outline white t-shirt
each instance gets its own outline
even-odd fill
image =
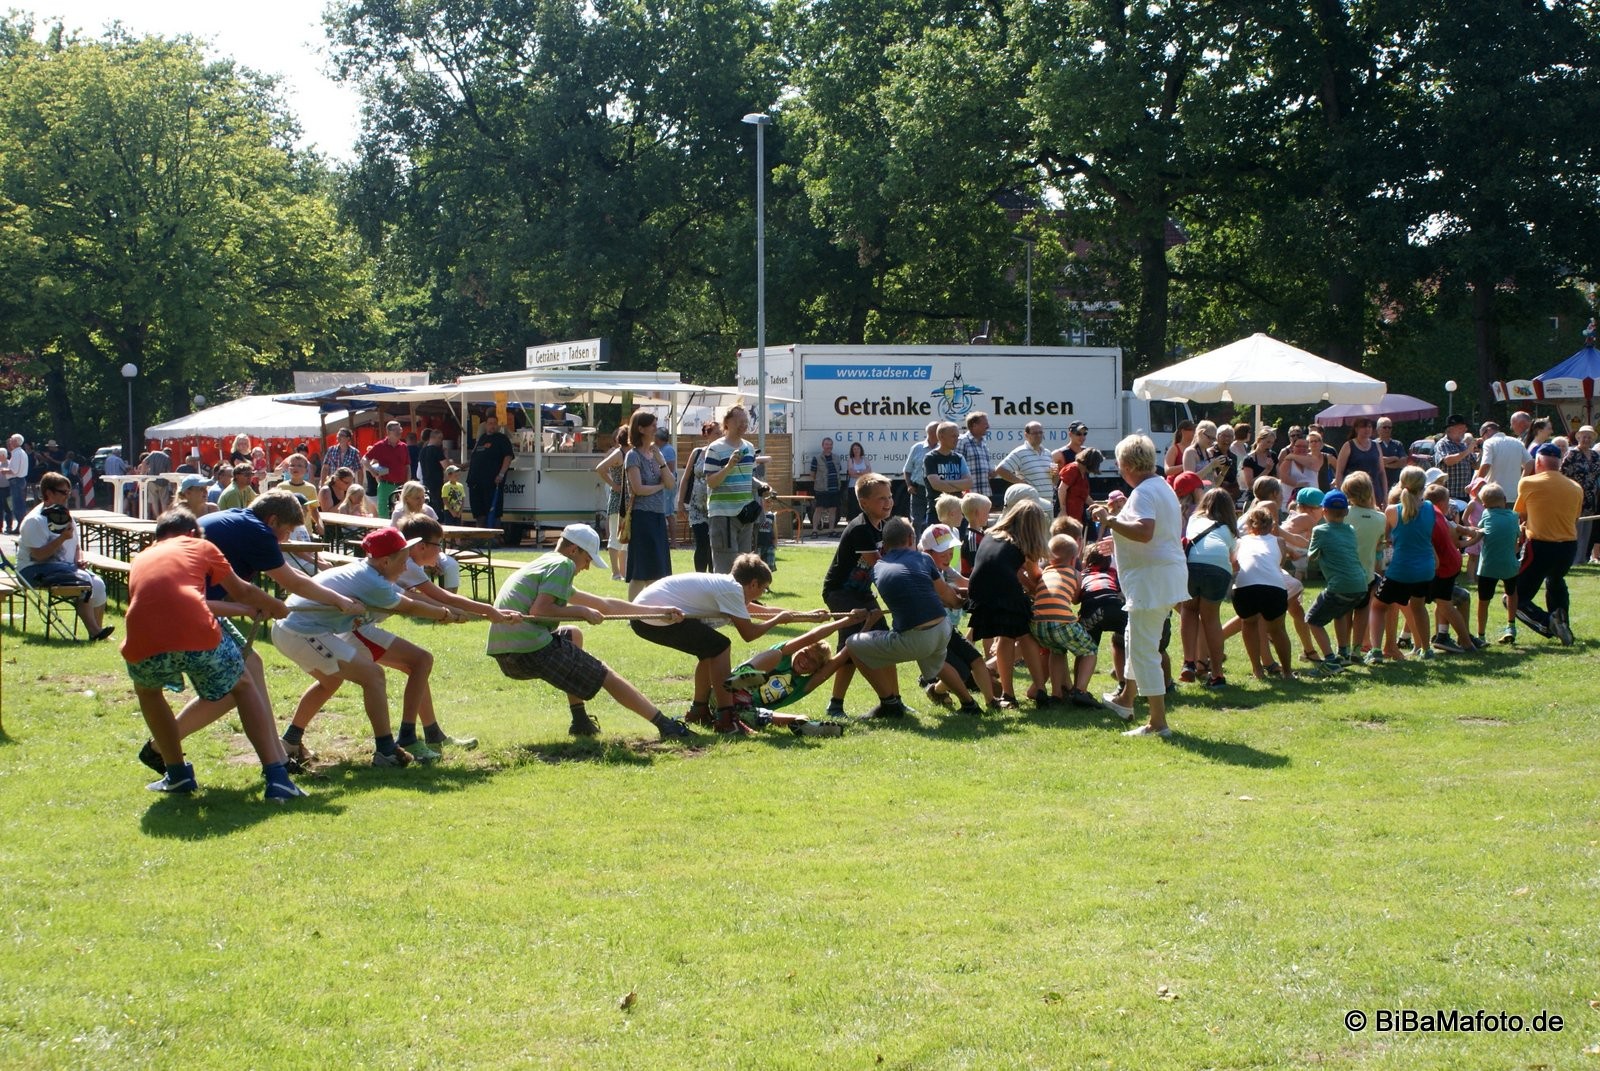
[[[64,542],[54,555],[41,556],[31,552],[30,548],[38,548],[55,539],[58,533],[51,531],[48,523],[42,514],[43,505],[36,507],[25,516],[19,528],[16,558],[16,564],[19,571],[31,565],[52,561],[75,564],[78,556],[78,542],[75,525],[75,535]]]
[[[1514,502],[1524,466],[1528,459],[1528,454],[1520,441],[1502,432],[1483,442],[1481,450],[1482,461],[1490,466],[1490,480],[1500,485],[1505,490],[1508,506]]]
[[[714,628],[726,623],[729,618],[749,619],[750,615],[745,601],[742,587],[728,574],[686,573],[667,576],[648,585],[633,601],[643,605],[672,607],[680,610],[687,616],[709,615],[705,623]],[[644,625],[660,627],[666,622],[645,620]]]
[[[1238,539],[1236,554],[1239,568],[1235,578],[1235,588],[1260,585],[1283,588],[1287,586],[1280,564],[1282,560],[1282,548],[1276,536],[1247,534]]]
[[[1212,528],[1217,523],[1203,514],[1195,514],[1190,517],[1185,535],[1190,541],[1200,539],[1191,545],[1187,559],[1190,564],[1201,564],[1217,567],[1232,572],[1231,553],[1237,541],[1233,533],[1224,525]],[[1200,533],[1206,533],[1202,539]]]
[[[25,480],[30,470],[29,456],[26,450],[20,447],[10,450],[9,466],[12,478]]]
[[[1188,571],[1181,541],[1181,508],[1176,495],[1164,479],[1153,477],[1144,480],[1133,489],[1118,515],[1130,520],[1154,519],[1154,537],[1144,544],[1114,532],[1114,555],[1126,606],[1130,610],[1158,610],[1172,607],[1188,599]]]
[[[392,511],[391,520],[397,522],[408,513],[403,503],[398,503]],[[438,516],[431,506],[424,504],[421,511],[421,515],[433,520],[438,521]]]

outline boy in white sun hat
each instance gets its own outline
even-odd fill
[[[965,604],[945,609],[952,629],[945,651],[944,663],[937,677],[925,677],[919,680],[930,699],[947,704],[952,693],[960,703],[959,712],[970,715],[982,715],[986,707],[979,707],[971,692],[975,689],[984,697],[987,711],[999,711],[993,680],[981,651],[959,632]],[[951,565],[954,552],[960,545],[960,534],[943,523],[926,528],[919,537],[918,548],[933,561],[945,583],[959,595],[965,596],[966,582]]]
[[[575,575],[601,560],[601,544],[597,532],[586,524],[566,525],[555,549],[521,568],[501,585],[494,606],[525,615],[518,624],[491,623],[486,652],[496,660],[502,673],[513,680],[542,680],[565,692],[571,713],[570,733],[575,736],[596,736],[601,730],[587,712],[585,703],[603,689],[615,700],[656,727],[662,738],[688,738],[696,735],[680,720],[667,717],[636,688],[584,649],[583,633],[574,625],[559,624],[570,620],[599,625],[607,614],[646,613],[656,610],[666,621],[681,621],[681,611],[598,596],[574,589]]]

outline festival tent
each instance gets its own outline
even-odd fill
[[[1141,399],[1218,403],[1253,404],[1256,408],[1256,424],[1260,423],[1260,408],[1266,405],[1296,405],[1327,401],[1338,403],[1377,403],[1386,393],[1386,383],[1257,332],[1249,337],[1135,379],[1132,392]]]
[[[250,437],[254,445],[269,445],[269,456],[282,456],[296,442],[318,439],[324,417],[331,422],[350,418],[350,413],[343,409],[324,415],[314,406],[286,404],[264,396],[246,396],[145,429],[145,440],[177,445],[185,456],[190,448],[199,448],[207,464],[227,455],[227,446],[235,436],[242,433]],[[284,444],[275,448],[271,445],[275,439]]]
[[[303,439],[316,437],[322,418],[316,408],[284,403],[262,396],[246,396],[160,424],[148,427],[145,432],[146,439],[162,441],[189,438],[219,438],[243,433],[255,438]],[[345,418],[348,414],[344,409],[328,415],[335,420]]]
[[[1432,419],[1438,416],[1438,406],[1423,400],[1406,394],[1385,394],[1379,402],[1368,404],[1340,403],[1321,410],[1316,417],[1317,423],[1330,427],[1349,426],[1359,417],[1379,418],[1384,417],[1399,421]]]
[[[1588,344],[1555,366],[1530,380],[1497,381],[1490,386],[1497,400],[1511,403],[1544,401],[1556,406],[1569,424],[1581,408],[1582,423],[1593,423],[1595,385],[1600,379],[1600,351],[1592,344]]]

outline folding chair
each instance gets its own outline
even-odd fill
[[[75,605],[83,600],[92,588],[86,583],[58,584],[38,587],[28,582],[9,558],[0,549],[0,574],[8,578],[16,585],[23,597],[23,631],[26,632],[28,608],[31,603],[44,623],[45,638],[55,637],[64,640],[76,640],[79,620]],[[70,633],[61,613],[63,607],[67,608],[67,618],[70,622]]]

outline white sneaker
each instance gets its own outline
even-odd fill
[[[1125,736],[1157,736],[1168,739],[1171,735],[1170,727],[1163,727],[1158,729],[1148,723],[1121,733]]]
[[[1122,720],[1129,721],[1133,719],[1135,712],[1133,706],[1124,706],[1117,702],[1121,692],[1102,693],[1102,700],[1105,705]]]

